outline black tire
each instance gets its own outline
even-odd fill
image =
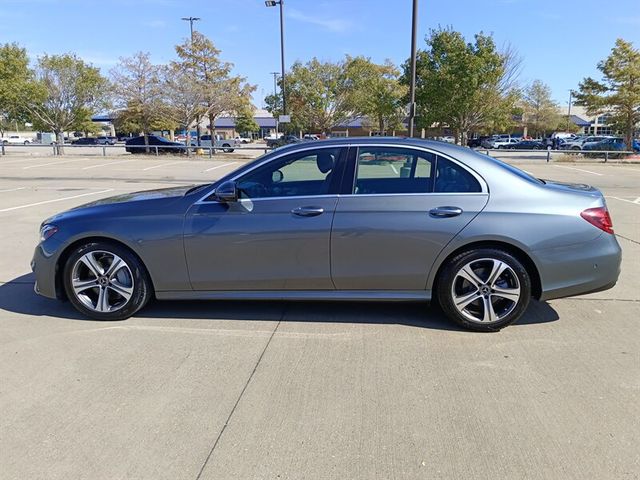
[[[68,298],[74,307],[82,314],[93,319],[106,321],[123,320],[130,317],[145,306],[153,296],[152,285],[147,270],[140,260],[128,249],[119,245],[105,241],[85,243],[74,250],[70,255],[65,264],[63,274],[63,284]],[[91,297],[96,297],[103,288],[98,286],[85,290],[87,294],[82,294],[83,300],[75,292],[72,284],[75,272],[74,268],[81,258],[94,252],[93,258],[100,261],[101,256],[108,259],[108,254],[114,255],[122,259],[128,269],[124,275],[131,278],[132,290],[130,298],[126,300],[107,286],[107,297],[115,298],[116,307],[113,311],[101,312],[87,306],[83,301],[92,301]],[[93,275],[87,268],[88,275]],[[119,301],[122,305],[117,305]]]
[[[231,153],[235,150],[232,148],[231,149],[229,144],[224,144],[222,145],[223,149],[223,152],[226,153]]]
[[[459,325],[466,329],[486,332],[497,331],[517,321],[527,309],[531,296],[531,280],[527,271],[520,261],[511,254],[499,249],[487,248],[464,251],[448,261],[442,270],[437,280],[437,289],[436,293],[438,302],[446,316]],[[488,298],[492,305],[489,310],[494,310],[493,305],[503,308],[505,315],[497,318],[495,321],[485,322],[470,319],[458,310],[454,302],[453,291],[455,281],[457,289],[461,284],[461,279],[458,274],[462,268],[470,264],[480,266],[477,276],[482,280],[487,280],[484,276],[483,265],[487,263],[485,259],[503,262],[511,269],[507,271],[494,280],[502,282],[515,282],[513,276],[517,277],[517,287],[519,287],[519,297],[517,301],[507,300],[498,295],[493,296],[491,286],[488,294],[469,304],[467,315],[473,316],[473,309],[480,315],[480,311],[486,312],[483,298]],[[469,283],[472,292],[474,287]]]

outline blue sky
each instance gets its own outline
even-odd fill
[[[222,58],[235,64],[234,71],[257,85],[255,100],[260,107],[262,97],[274,90],[271,72],[280,70],[278,12],[276,8],[265,8],[263,0],[77,0],[0,0],[0,43],[15,41],[26,47],[33,57],[45,53],[73,52],[107,72],[114,66],[120,56],[127,56],[138,50],[150,52],[155,62],[165,63],[174,57],[174,45],[188,37],[188,23],[179,19],[185,16],[203,17],[195,27],[213,40],[222,51]],[[615,0],[608,2],[589,0],[451,0],[445,1],[419,0],[419,47],[424,45],[424,37],[430,28],[450,25],[470,39],[478,30],[493,34],[498,45],[512,44],[524,60],[520,81],[524,85],[537,78],[550,85],[557,101],[567,104],[569,89],[574,88],[583,77],[597,75],[596,63],[607,56],[617,37],[622,37],[640,47],[640,0]],[[307,60],[314,56],[327,60],[338,60],[346,54],[368,56],[377,62],[388,58],[399,64],[409,56],[411,0],[285,0],[286,65],[296,60]]]

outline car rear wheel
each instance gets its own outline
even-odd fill
[[[231,153],[235,150],[234,149],[229,147],[232,147],[228,144],[224,144],[222,145],[223,149],[223,152],[226,153]]]
[[[152,296],[151,282],[142,262],[126,248],[106,242],[91,242],[81,246],[72,252],[65,265],[63,276],[65,290],[69,299],[75,308],[86,316],[99,320],[120,320],[128,318],[145,306]]]
[[[437,299],[446,315],[452,320],[464,328],[479,331],[496,331],[518,320],[525,311],[529,303],[531,295],[531,281],[527,271],[519,260],[503,250],[489,248],[463,252],[452,259],[446,264],[438,280]]]

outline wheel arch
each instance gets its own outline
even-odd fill
[[[88,243],[99,242],[111,243],[127,250],[139,261],[143,268],[151,287],[152,296],[155,292],[155,289],[152,277],[146,265],[138,253],[129,245],[119,240],[105,236],[94,235],[77,239],[67,245],[59,255],[55,265],[55,290],[57,298],[66,300],[67,296],[65,290],[62,276],[64,271],[64,267],[72,252],[81,245]]]
[[[464,244],[451,251],[439,264],[435,273],[432,278],[431,289],[435,293],[438,281],[445,266],[452,258],[464,251],[485,248],[494,248],[506,251],[512,255],[522,263],[530,277],[532,286],[532,297],[536,299],[540,299],[542,292],[542,284],[539,270],[530,255],[521,248],[509,242],[500,240],[480,240]]]

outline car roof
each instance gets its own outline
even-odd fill
[[[445,142],[417,138],[401,137],[389,137],[377,136],[375,137],[345,137],[320,140],[309,142],[304,142],[286,145],[277,149],[278,152],[294,152],[300,150],[304,150],[318,146],[334,146],[338,147],[347,146],[374,146],[379,145],[399,147],[411,147],[426,148],[461,161],[474,169],[482,169],[488,165],[495,165],[494,159],[490,157],[479,153],[469,148]]]

